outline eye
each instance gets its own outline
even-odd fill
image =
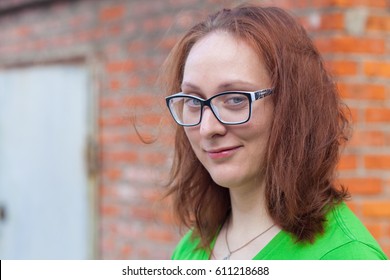
[[[241,94],[236,94],[232,93],[232,94],[223,95],[221,96],[221,100],[225,106],[228,106],[233,107],[242,105],[248,103],[248,98],[245,96]]]
[[[187,98],[185,99],[185,103],[187,106],[194,107],[200,107],[201,105],[201,101],[197,99],[193,98]]]
[[[229,98],[225,101],[226,104],[231,105],[239,105],[246,101],[246,99],[248,99],[243,96],[233,96]]]

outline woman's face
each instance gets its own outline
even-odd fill
[[[273,105],[270,97],[252,102],[252,115],[250,120],[246,123],[238,125],[224,125],[215,118],[209,107],[205,107],[201,123],[193,127],[185,127],[185,132],[192,147],[197,157],[208,171],[215,182],[222,186],[231,188],[238,187],[255,187],[262,183],[262,176],[259,168],[265,164],[264,157],[273,115]],[[210,34],[198,41],[192,48],[186,61],[183,76],[182,89],[184,93],[194,95],[206,99],[225,91],[255,91],[271,87],[270,79],[265,67],[258,54],[245,42],[226,32],[218,31]]]

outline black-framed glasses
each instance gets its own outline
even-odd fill
[[[211,110],[216,118],[223,124],[230,125],[236,125],[248,122],[251,116],[252,108],[252,102],[263,98],[269,95],[273,92],[273,89],[264,89],[252,92],[244,91],[229,91],[220,93],[206,100],[199,97],[185,94],[181,92],[170,96],[166,97],[166,103],[172,116],[177,123],[182,126],[195,126],[201,123],[204,107],[208,106]]]

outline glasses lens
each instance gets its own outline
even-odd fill
[[[221,122],[227,124],[239,124],[248,121],[250,114],[250,100],[249,96],[243,93],[229,92],[225,92],[210,99],[210,104],[214,113]],[[177,96],[170,99],[169,102],[169,107],[171,112],[177,123],[188,126],[200,124],[202,111],[202,101],[196,98],[190,96],[184,97]]]
[[[250,115],[250,101],[247,95],[240,93],[235,93],[231,92],[233,93],[228,93],[217,96],[211,100],[211,104],[215,113],[222,122],[228,124],[234,124],[241,123],[247,121]]]
[[[200,122],[201,114],[201,103],[198,99],[190,97],[175,97],[170,100],[169,105],[171,111],[173,116],[178,123],[182,125],[195,125]]]

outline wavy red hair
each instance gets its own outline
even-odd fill
[[[340,147],[348,138],[350,125],[334,82],[325,68],[321,57],[305,30],[290,14],[280,8],[244,5],[231,9],[224,9],[210,16],[204,21],[191,28],[174,47],[163,66],[163,78],[167,95],[180,91],[186,59],[193,45],[207,34],[219,30],[226,31],[251,45],[265,64],[275,92],[271,97],[274,105],[274,116],[266,154],[266,166],[260,171],[264,174],[266,182],[266,205],[271,218],[284,230],[293,234],[298,242],[313,241],[316,235],[323,232],[326,213],[332,206],[346,199],[347,191],[342,187],[336,186],[335,181],[336,166],[339,159]],[[208,248],[212,240],[229,213],[231,205],[228,190],[216,184],[194,154],[182,127],[177,126],[175,142],[175,154],[169,184],[169,194],[174,196],[174,209],[183,225],[194,228],[195,236],[201,236],[201,247]]]

